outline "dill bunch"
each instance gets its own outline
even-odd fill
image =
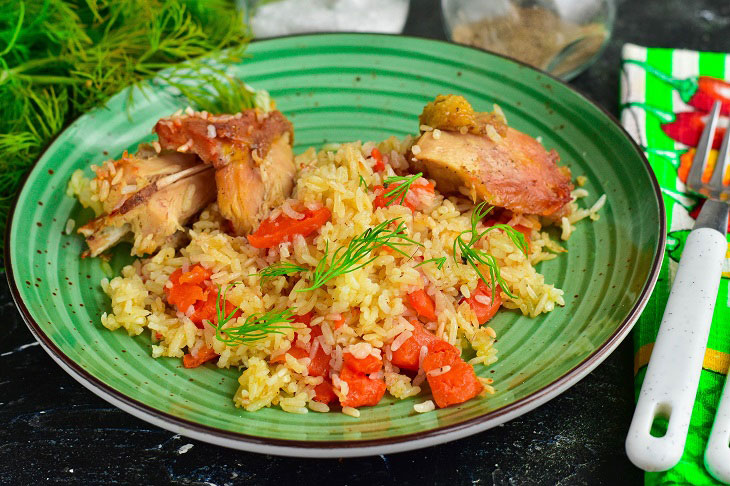
[[[0,168],[0,231],[4,232],[7,214],[23,177],[53,137],[78,116],[91,109],[103,105],[111,96],[130,85],[142,86],[144,81],[154,77],[188,99],[191,106],[211,112],[236,111],[253,106],[254,93],[241,82],[225,74],[225,63],[240,61],[250,37],[249,31],[231,0],[0,0]]]

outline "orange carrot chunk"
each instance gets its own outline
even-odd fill
[[[492,290],[480,279],[477,287],[473,293],[468,299],[464,299],[467,301],[474,312],[480,325],[484,324],[494,316],[502,304],[502,299],[499,292],[495,293],[493,300],[492,297]],[[477,296],[482,296],[477,299]],[[486,303],[483,301],[487,299]]]
[[[337,397],[333,390],[332,384],[328,381],[325,381],[314,387],[315,395],[313,400],[322,403],[328,404],[337,400]]]
[[[305,216],[301,219],[295,219],[282,213],[275,220],[267,219],[261,222],[261,223],[255,232],[247,236],[249,243],[256,248],[270,248],[293,239],[294,235],[299,234],[306,237],[316,231],[330,219],[332,213],[326,208],[311,210],[303,206],[299,206],[294,209]]]
[[[404,205],[412,211],[416,210],[420,205],[421,201],[420,197],[424,194],[434,194],[435,188],[431,182],[419,182],[412,183],[410,188],[406,194],[405,201],[402,200],[402,195],[394,194],[389,196],[385,195],[400,184],[400,181],[390,185],[386,188],[383,185],[373,186],[373,192],[376,196],[373,202],[374,209],[381,208],[395,204]]]
[[[330,369],[330,356],[326,354],[323,348],[313,341],[322,334],[320,326],[311,326],[310,342],[312,346],[317,346],[315,353],[308,367],[308,372],[309,376],[328,376]],[[296,346],[294,346],[286,352],[269,361],[273,364],[285,362],[285,355],[290,354],[296,359],[310,357],[310,353],[304,349]],[[312,314],[311,312],[295,318],[295,322],[311,321]]]
[[[472,366],[465,362],[459,357],[446,351],[427,354],[422,363],[435,403],[441,408],[464,402],[474,397],[482,391],[483,386],[477,378]]]
[[[532,229],[522,225],[518,224],[512,227],[518,232],[522,233],[525,238],[527,245],[528,254],[531,248],[531,243],[530,238],[532,233]]]
[[[326,376],[329,374],[330,366],[330,356],[326,354],[322,347],[318,346],[316,351],[308,368],[309,376]]]
[[[206,346],[202,346],[198,351],[196,355],[190,353],[183,355],[183,366],[186,368],[195,368],[209,361],[219,357],[219,356],[213,349]]]
[[[428,295],[424,289],[421,289],[410,293],[407,297],[409,303],[418,314],[419,315],[433,321],[437,320],[435,309],[435,304],[432,298]]]
[[[194,306],[194,313],[189,317],[198,328],[202,329],[204,320],[217,324],[217,290],[209,287],[205,292],[207,297],[202,301],[198,301]],[[228,301],[226,301],[222,309],[224,312],[226,317],[237,307]],[[238,318],[241,314],[240,310],[236,310],[232,318]]]
[[[372,355],[369,355],[361,359],[355,357],[350,353],[344,353],[343,355],[344,365],[355,371],[366,374],[375,373],[379,371],[382,367],[382,360]]]
[[[408,339],[397,349],[392,351],[392,363],[400,368],[415,371],[419,369],[419,360],[422,346],[426,346],[429,353],[445,351],[458,356],[460,353],[456,348],[445,341],[438,338],[425,329],[421,323],[414,319],[410,321],[414,327],[412,336]]]
[[[308,326],[309,326],[311,321],[313,317],[313,311],[309,311],[308,313],[301,315],[294,316],[294,318],[293,322],[296,322],[303,323]]]
[[[334,321],[334,329],[336,330],[340,328],[344,325],[346,320],[344,316],[341,316],[339,320]]]
[[[385,380],[377,379],[372,379],[367,376],[348,367],[344,367],[340,373],[340,379],[346,382],[348,386],[348,392],[346,397],[340,400],[341,405],[350,407],[371,406],[377,405],[384,395],[386,388]]]
[[[203,290],[200,286],[193,284],[173,284],[173,286],[169,288],[165,287],[165,295],[166,293],[168,303],[176,307],[178,311],[186,313],[190,307],[200,300],[205,300],[205,295]]]
[[[192,305],[194,313],[190,317],[198,328],[203,328],[203,320],[216,321],[216,301],[217,291],[211,286],[205,287],[204,282],[210,278],[212,271],[200,265],[195,265],[185,272],[178,268],[169,277],[170,286],[164,286],[164,292],[170,305],[176,307],[178,311],[186,314]],[[233,311],[234,306],[227,301],[225,310],[228,314]]]
[[[371,152],[371,156],[375,161],[373,168],[373,172],[381,172],[385,170],[385,164],[384,159],[381,153],[378,148],[374,148]]]
[[[184,284],[200,284],[207,280],[212,275],[212,271],[203,267],[203,266],[197,264],[190,268],[188,272],[181,273],[178,279],[178,282]]]

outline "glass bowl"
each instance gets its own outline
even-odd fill
[[[305,1],[299,0],[237,0],[239,8],[243,9],[255,38],[265,38],[295,34],[321,32],[372,32],[397,34],[402,32],[407,18],[410,0],[309,0]]]
[[[609,40],[615,16],[615,0],[441,0],[447,36],[451,41],[481,48],[519,60],[567,80],[575,77],[599,57]]]

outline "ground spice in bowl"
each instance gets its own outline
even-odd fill
[[[486,49],[496,53],[509,56],[559,76],[565,76],[570,73],[574,73],[597,53],[608,37],[608,32],[605,26],[597,22],[581,25],[561,18],[554,12],[546,8],[538,6],[524,7],[512,6],[507,14],[493,17],[488,17],[472,22],[465,22],[454,25],[451,35],[453,41]]]

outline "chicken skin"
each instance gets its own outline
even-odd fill
[[[204,113],[195,113],[161,119],[154,127],[163,148],[185,153],[196,153],[204,163],[214,166],[218,205],[223,216],[230,221],[235,235],[245,235],[253,231],[272,209],[281,205],[293,189],[296,170],[292,149],[293,137],[293,126],[278,110],[265,114],[257,109],[250,109],[235,115],[212,116]]]
[[[438,97],[426,106],[420,118],[421,125],[427,125],[440,131],[423,131],[412,152],[413,170],[421,171],[436,181],[437,187],[443,193],[460,193],[469,197],[475,202],[482,199],[492,205],[508,209],[516,213],[533,214],[544,216],[556,215],[571,202],[572,183],[569,168],[558,166],[559,156],[554,150],[549,152],[535,139],[508,126],[500,114],[474,112],[471,106],[463,97],[451,95]]]

